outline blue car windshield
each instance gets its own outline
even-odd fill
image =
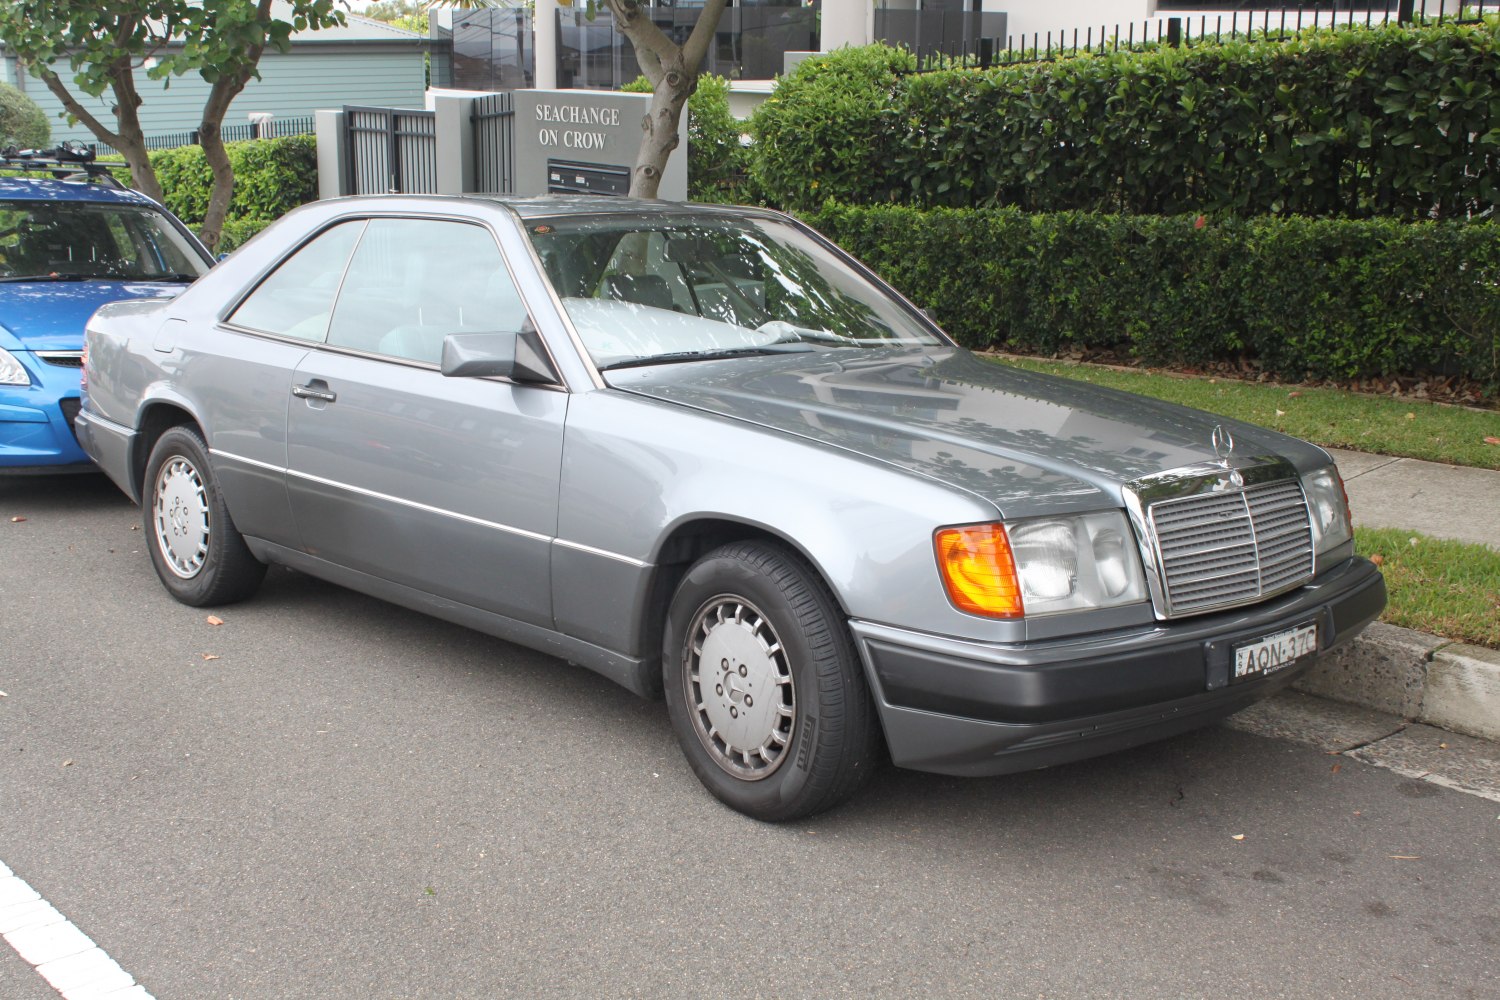
[[[208,270],[209,265],[187,239],[162,213],[148,206],[123,203],[12,199],[0,201],[0,281],[63,280],[190,281]]]
[[[706,359],[739,354],[942,344],[917,315],[803,231],[776,219],[715,216],[636,216],[612,215],[531,220],[526,226],[548,276],[592,358],[602,368]]]

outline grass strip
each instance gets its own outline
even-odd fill
[[[1378,562],[1386,580],[1390,601],[1381,619],[1386,623],[1500,650],[1500,553],[1485,546],[1434,538],[1399,529],[1355,529],[1356,551]]]
[[[1367,395],[1336,389],[1275,385],[1153,371],[1122,369],[1075,362],[1006,357],[1003,363],[1141,394],[1259,425],[1325,446],[1480,468],[1500,469],[1500,444],[1486,443],[1486,437],[1500,441],[1500,412]]]

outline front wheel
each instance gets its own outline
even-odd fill
[[[798,555],[769,543],[749,542],[730,544],[707,554],[690,568],[677,590],[667,616],[664,650],[664,681],[671,720],[687,760],[704,785],[724,803],[745,814],[766,821],[790,821],[828,809],[851,796],[871,772],[878,755],[880,735],[869,693],[840,608],[814,571]]]
[[[254,558],[232,521],[220,491],[202,438],[191,428],[180,426],[166,430],[154,445],[146,469],[142,502],[144,525],[153,564],[164,586],[178,601],[191,606],[205,606],[229,603],[249,597],[259,586],[267,567]]]

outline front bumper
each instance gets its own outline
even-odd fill
[[[1386,604],[1385,581],[1369,561],[1355,556],[1323,573],[1309,585],[1262,604],[1225,613],[1064,640],[1007,645],[956,640],[859,621],[851,622],[879,707],[893,761],[902,767],[948,774],[991,775],[1055,765],[1155,740],[1211,723],[1287,686],[1317,659],[1313,655],[1270,675],[1229,683],[1233,646],[1310,622],[1318,623],[1318,656],[1354,637]]]
[[[33,363],[28,365],[35,379],[39,373],[46,379],[28,386],[0,386],[0,473],[83,471],[91,469],[91,462],[77,441],[73,427],[80,403],[78,369]]]

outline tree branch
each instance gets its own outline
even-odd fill
[[[684,67],[687,72],[695,77],[702,62],[711,44],[723,12],[727,5],[727,0],[707,0],[700,11],[692,32],[682,48]]]
[[[106,127],[80,103],[56,74],[46,66],[34,64],[32,70],[58,99],[70,115],[82,122],[100,141],[118,149],[122,141],[120,135]]]
[[[657,84],[665,71],[664,67],[672,63],[681,53],[679,47],[666,36],[649,17],[646,9],[624,0],[603,0],[604,5],[614,17],[617,29],[630,39],[636,51],[638,61],[653,85]],[[721,11],[725,0],[712,0],[718,3]]]

